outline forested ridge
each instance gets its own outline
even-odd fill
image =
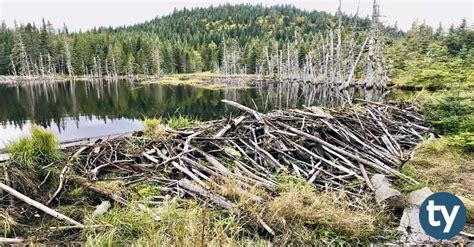
[[[159,75],[165,73],[189,73],[203,71],[224,72],[228,74],[281,74],[286,73],[288,77],[295,77],[295,73],[306,73],[316,77],[323,73],[312,71],[312,65],[331,66],[327,53],[331,55],[330,59],[337,60],[336,53],[347,53],[346,57],[340,59],[338,67],[352,67],[359,51],[368,49],[363,43],[371,28],[371,19],[341,14],[332,15],[325,12],[301,10],[290,5],[268,7],[246,4],[242,5],[222,5],[215,7],[176,10],[168,16],[158,17],[142,24],[117,28],[99,28],[83,32],[69,32],[66,26],[56,30],[49,22],[44,21],[38,26],[32,23],[16,24],[12,29],[3,22],[0,28],[0,74],[26,76],[52,74],[100,76],[138,75]],[[415,83],[433,77],[437,80],[467,80],[466,68],[472,64],[473,31],[464,23],[446,28],[440,27],[436,30],[423,24],[415,23],[408,32],[403,32],[394,27],[380,25],[381,42],[384,46],[385,61],[383,67],[390,66],[392,73],[406,82]],[[346,72],[345,77],[361,76],[359,68],[351,73]],[[452,72],[461,75],[453,79]],[[284,63],[287,68],[276,68]]]
[[[337,21],[334,15],[319,11],[306,12],[289,5],[268,7],[249,5],[223,5],[217,7],[176,10],[168,16],[160,17],[142,24],[118,28],[99,28],[84,32],[69,33],[66,26],[56,30],[48,21],[43,21],[39,27],[31,23],[16,25],[13,29],[2,23],[0,34],[2,44],[0,58],[0,74],[28,74],[42,66],[47,73],[53,71],[68,74],[70,69],[76,75],[91,73],[106,73],[109,66],[109,73],[116,73],[120,75],[135,74],[155,74],[161,71],[165,73],[186,73],[200,71],[213,71],[222,61],[224,42],[229,46],[238,45],[241,51],[242,64],[248,64],[247,73],[253,73],[258,59],[263,55],[263,47],[274,41],[279,41],[281,46],[287,42],[294,41],[296,32],[302,41],[299,52],[304,55],[305,51],[317,34],[334,27]],[[359,29],[367,30],[370,20],[357,18],[360,20]],[[349,23],[354,18],[344,15],[342,19],[343,23]],[[116,70],[112,69],[115,64]]]

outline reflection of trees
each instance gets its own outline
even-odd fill
[[[34,84],[17,87],[0,87],[0,122],[11,122],[17,125],[23,125],[28,118],[43,126],[50,126],[53,121],[61,126],[61,119],[65,117],[76,119],[80,116],[107,118],[142,118],[146,116],[171,116],[179,114],[188,115],[202,119],[208,119],[220,117],[224,109],[220,102],[222,92],[187,86],[140,85],[123,82],[67,82],[51,84]]]
[[[303,105],[310,106],[317,106],[334,107],[342,104],[348,100],[352,100],[358,98],[374,101],[382,101],[384,96],[383,92],[376,89],[370,90],[350,87],[342,91],[336,87],[332,87],[325,84],[302,83],[296,82],[283,82],[281,83],[262,83],[257,85],[254,93],[249,93],[242,97],[242,95],[234,92],[227,93],[225,98],[237,101],[244,102],[248,102],[247,106],[252,106],[257,105],[261,111],[266,111],[277,108],[297,108]]]
[[[203,89],[185,85],[177,86],[160,85],[156,84],[144,85],[123,81],[97,81],[93,82],[75,82],[30,84],[22,86],[0,86],[0,123],[10,122],[21,127],[28,119],[47,128],[54,122],[59,126],[64,126],[62,119],[68,117],[79,121],[79,116],[85,116],[89,118],[95,116],[100,119],[134,118],[153,117],[167,117],[181,114],[204,120],[219,118],[225,114],[228,109],[219,101],[224,98],[230,99],[251,107],[257,106],[261,112],[276,108],[298,107],[302,105],[315,105],[334,106],[342,103],[344,97],[359,97],[371,100],[379,100],[380,92],[359,92],[352,88],[342,92],[337,89],[308,84],[288,83],[262,84],[254,88],[238,89],[232,89],[220,91]]]

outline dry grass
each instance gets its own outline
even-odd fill
[[[404,171],[417,178],[421,181],[430,186],[433,191],[445,191],[464,196],[471,200],[474,200],[474,190],[471,188],[474,183],[474,156],[470,153],[465,153],[460,149],[450,145],[450,139],[446,137],[439,139],[434,139],[420,144],[415,151],[416,156],[403,167]]]
[[[9,211],[9,210],[1,208],[0,209],[0,236],[1,236],[5,237],[9,235],[14,227],[18,226],[18,224],[14,219],[14,218],[11,214],[13,213]]]
[[[223,83],[208,83],[213,79],[221,77],[222,75],[217,74],[209,72],[197,72],[199,73],[179,74],[175,74],[167,75],[162,78],[158,80],[150,81],[145,81],[141,83],[143,84],[158,83],[166,85],[191,85],[202,88],[212,90],[218,90],[222,89],[227,88],[227,85]]]
[[[342,194],[328,193],[322,193],[317,191],[311,186],[304,181],[300,181],[291,177],[288,181],[282,184],[279,189],[279,195],[271,199],[268,204],[264,213],[264,219],[278,234],[274,242],[282,245],[291,244],[303,245],[322,244],[344,244],[358,242],[365,242],[375,235],[378,225],[381,221],[385,220],[382,213],[383,208],[370,203],[364,203],[364,209],[356,209],[349,207]]]
[[[154,220],[152,216],[145,212],[138,212],[135,208],[131,207],[126,209],[114,208],[105,215],[101,217],[94,222],[106,225],[112,225],[104,230],[97,229],[91,230],[86,232],[86,246],[115,246],[119,245],[134,246],[230,246],[244,245],[246,243],[253,245],[265,245],[265,241],[260,239],[247,239],[245,236],[245,231],[238,222],[239,220],[234,215],[219,211],[211,210],[192,201],[186,200],[182,200],[170,199],[163,202],[161,206],[154,209],[154,212],[161,216],[159,221]]]
[[[383,207],[372,206],[368,201],[362,209],[355,209],[348,206],[342,195],[318,192],[310,185],[299,179],[287,175],[274,193],[259,187],[246,187],[230,177],[216,182],[222,190],[225,197],[237,203],[237,207],[232,210],[212,209],[197,201],[165,197],[160,205],[150,207],[155,215],[160,215],[160,221],[154,220],[150,212],[137,210],[133,205],[125,208],[115,207],[99,218],[86,220],[90,224],[100,224],[108,227],[86,230],[83,234],[86,246],[115,246],[119,245],[136,246],[197,246],[238,246],[329,245],[346,245],[360,243],[367,243],[375,238],[381,227],[380,224],[386,224],[387,216],[383,212]],[[159,194],[159,188],[142,185],[134,185],[139,195],[138,200],[143,201]],[[264,220],[275,233],[275,237],[265,231],[258,219]]]
[[[241,78],[241,75],[230,75],[226,76],[223,74],[214,73],[208,71],[204,72],[200,72],[183,74],[173,74],[167,75],[160,79],[156,80],[148,80],[140,82],[143,84],[148,84],[157,83],[167,85],[191,85],[196,87],[205,89],[210,90],[219,90],[231,88],[242,88],[247,86],[245,85],[233,85],[226,83],[222,83],[220,79],[235,79],[237,80]],[[245,75],[245,78],[250,79],[256,77],[253,75]]]

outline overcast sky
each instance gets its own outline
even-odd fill
[[[174,8],[181,9],[185,7],[203,7],[227,2],[234,4],[251,2],[247,0],[230,0],[226,1],[208,0],[187,1],[183,0],[140,0],[136,1],[130,0],[113,1],[109,0],[64,0],[60,1],[42,0],[0,0],[0,20],[5,20],[9,26],[13,26],[13,19],[20,23],[33,22],[40,24],[42,17],[49,21],[56,27],[62,27],[64,22],[68,27],[70,31],[86,30],[98,26],[118,26],[134,24],[149,20],[155,17],[169,14]],[[398,22],[398,27],[406,31],[417,18],[419,22],[424,22],[432,26],[437,27],[441,21],[446,28],[452,24],[458,25],[464,17],[471,26],[474,18],[474,0],[378,0],[383,17],[383,21],[387,24]],[[294,1],[284,0],[258,0],[251,3],[261,3],[265,5],[286,4],[291,4],[307,10],[320,10],[334,13],[338,6],[338,0],[298,0]],[[347,13],[356,13],[358,0],[342,0],[342,10]],[[365,16],[371,13],[372,0],[360,0],[360,15]]]

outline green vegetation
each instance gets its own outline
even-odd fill
[[[474,86],[474,48],[474,31],[467,26],[466,20],[465,20],[457,27],[452,26],[446,31],[441,25],[434,31],[431,27],[424,24],[413,23],[412,28],[405,34],[397,38],[389,38],[389,44],[386,51],[387,57],[392,64],[392,76],[395,83],[399,86],[407,88],[415,88],[419,89],[424,88],[432,90],[463,88]]]
[[[22,137],[16,142],[11,143],[7,148],[7,150],[10,154],[12,161],[24,168],[31,168],[32,166],[44,164],[45,165],[54,161],[58,161],[63,157],[63,153],[59,149],[59,142],[56,138],[52,132],[43,129],[37,126],[33,126],[31,129],[31,137]]]
[[[472,201],[474,197],[472,190],[472,180],[474,168],[474,103],[473,98],[474,76],[473,72],[474,58],[474,31],[466,26],[466,22],[464,20],[459,27],[451,26],[446,33],[441,25],[435,32],[431,27],[415,23],[406,35],[391,45],[387,50],[387,55],[393,63],[392,73],[395,84],[400,88],[422,90],[420,91],[398,94],[395,98],[415,101],[422,105],[422,110],[427,124],[431,125],[438,136],[421,143],[415,151],[415,156],[402,167],[404,173],[419,180],[421,184],[417,186],[403,186],[402,190],[407,192],[426,186],[430,187],[434,191],[447,191],[462,196],[467,201]]]
[[[180,115],[177,117],[171,117],[168,119],[167,120],[167,125],[172,128],[175,129],[177,129],[187,127],[201,123],[200,122],[200,121]]]
[[[474,198],[474,194],[472,191],[472,183],[471,179],[474,175],[474,157],[470,154],[465,152],[462,148],[452,145],[451,137],[442,137],[444,138],[428,140],[424,143],[420,144],[416,151],[415,157],[404,166],[404,171],[426,184],[436,191],[447,191],[465,196],[470,198]]]
[[[245,194],[241,191],[229,190],[228,196],[233,196],[239,203],[239,207],[231,211],[211,209],[192,200],[164,197],[162,204],[150,211],[137,211],[133,203],[127,208],[114,208],[99,218],[89,220],[90,224],[101,224],[104,228],[95,228],[87,230],[83,233],[87,246],[142,245],[216,245],[233,246],[250,245],[254,246],[287,245],[307,245],[322,244],[345,245],[357,243],[366,243],[371,240],[381,238],[380,231],[387,224],[390,219],[383,211],[383,207],[374,206],[373,202],[367,202],[363,209],[350,208],[344,201],[343,195],[319,193],[302,179],[286,175],[280,177],[281,183],[275,195],[256,189]],[[146,185],[137,185],[141,200],[157,195],[158,191],[153,187]],[[275,231],[275,236],[270,236],[255,219],[260,219]],[[251,200],[248,193],[253,193],[265,199],[264,203]],[[234,187],[232,178],[222,186],[230,189]],[[154,214],[159,215],[161,220],[154,220]]]
[[[189,200],[179,200],[173,199],[164,201],[162,205],[154,212],[161,217],[157,222],[150,213],[144,212],[137,212],[137,209],[133,207],[125,208],[114,208],[96,221],[102,224],[111,226],[103,230],[97,229],[91,231],[85,232],[86,238],[86,246],[101,246],[130,245],[140,246],[145,245],[151,246],[156,245],[177,245],[181,246],[198,245],[227,245],[236,244],[237,237],[245,230],[238,223],[236,218],[227,213],[209,209]]]
[[[0,27],[0,75],[39,75],[51,73],[78,75],[125,75],[136,74],[159,75],[163,73],[191,73],[203,71],[216,71],[222,64],[224,49],[239,46],[240,52],[238,70],[245,64],[247,73],[255,73],[258,64],[265,59],[263,47],[271,45],[274,41],[278,41],[282,47],[298,38],[295,34],[299,32],[304,41],[298,51],[302,60],[313,39],[319,38],[318,32],[334,28],[337,21],[335,16],[324,12],[314,11],[304,11],[289,5],[266,7],[259,5],[222,5],[215,7],[178,10],[168,16],[160,17],[142,24],[120,28],[97,28],[86,32],[70,33],[65,26],[56,30],[48,21],[43,21],[40,27],[30,23],[8,28],[4,22]],[[370,20],[358,18],[358,30],[367,30]],[[352,22],[352,17],[345,15],[342,18],[343,25]],[[12,54],[13,64],[9,56]]]

